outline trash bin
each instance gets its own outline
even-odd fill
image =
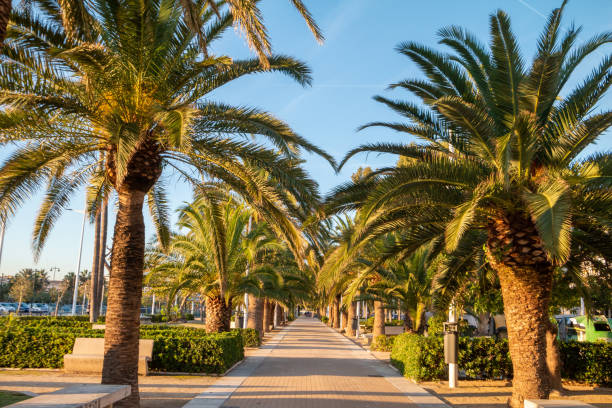
[[[458,364],[458,323],[452,322],[444,322],[444,356],[446,364]]]
[[[243,316],[239,316],[237,319],[237,328],[243,328],[244,326],[244,318]]]
[[[357,330],[359,325],[359,322],[357,317],[354,317],[352,320],[352,328],[353,330]]]

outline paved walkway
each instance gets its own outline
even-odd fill
[[[249,408],[253,407],[304,408],[338,408],[342,407],[361,408],[395,408],[418,407],[413,403],[415,396],[427,399],[431,407],[437,406],[428,394],[423,394],[418,387],[414,388],[397,373],[343,336],[314,319],[300,318],[273,338],[256,358],[251,357],[241,366],[209,388],[208,393],[202,394],[200,402],[196,399],[188,406],[201,407]]]

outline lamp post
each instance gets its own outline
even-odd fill
[[[82,211],[83,213],[83,217],[81,231],[79,250],[77,260],[77,265],[76,269],[73,296],[71,315],[76,316],[76,308],[78,297],[78,290],[81,260],[82,251],[84,235],[85,226],[87,214],[87,203],[85,203],[85,207]],[[82,212],[80,210],[68,209],[78,213]]]

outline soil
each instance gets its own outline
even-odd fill
[[[511,382],[507,381],[459,381],[459,386],[454,389],[449,389],[446,382],[423,382],[418,384],[453,407],[462,408],[506,408],[506,402],[511,394]],[[578,400],[595,406],[601,408],[612,408],[612,388],[599,387],[570,382],[564,382],[564,387],[567,391],[565,396],[557,396],[551,395],[551,399],[567,399]]]

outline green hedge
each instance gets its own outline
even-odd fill
[[[237,332],[242,338],[244,347],[259,347],[261,344],[261,339],[257,330],[250,328],[245,329],[242,328],[238,329],[232,329],[232,332]]]
[[[0,327],[4,328],[8,326],[23,327],[72,327],[91,328],[91,324],[88,316],[60,316],[56,317],[42,316],[16,316],[12,315],[10,316],[4,316],[0,317]]]
[[[424,337],[416,334],[405,334],[396,336],[391,354],[391,361],[404,375],[417,381],[437,380],[446,378],[446,367],[444,360],[443,338],[439,336]],[[512,378],[512,365],[506,339],[459,337],[459,368],[464,371],[468,379],[480,379]],[[605,385],[612,385],[612,343],[604,343],[568,342],[559,344],[563,368],[562,373],[563,378],[584,382]]]
[[[155,340],[151,368],[155,370],[200,373],[222,373],[244,357],[243,338],[239,333],[228,332],[216,334],[207,334],[201,329],[180,328],[166,329],[143,327],[140,338]],[[0,367],[31,368],[61,368],[63,364],[63,356],[72,352],[75,337],[104,337],[104,331],[75,327],[18,327],[10,326],[0,331]]]
[[[612,343],[594,342],[581,342],[573,341],[560,343],[560,351],[562,362],[562,377],[588,383],[612,386]]]
[[[381,351],[388,352],[392,351],[394,340],[396,336],[380,335],[374,338],[370,349],[374,351]]]

